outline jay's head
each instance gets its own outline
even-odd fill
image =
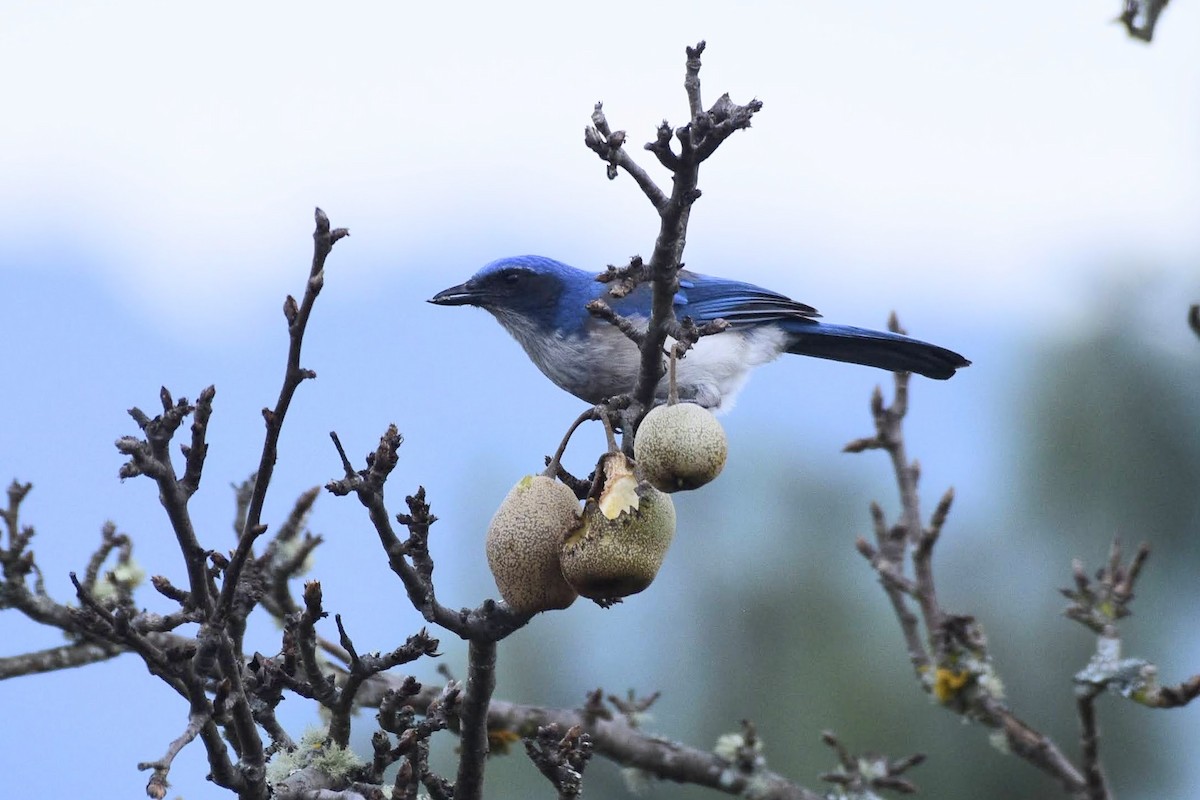
[[[501,259],[487,264],[466,282],[443,290],[428,301],[433,304],[446,306],[469,305],[479,307],[491,312],[502,325],[524,342],[526,337],[538,332],[575,332],[585,325],[589,317],[583,307],[603,290],[603,286],[595,281],[595,276],[546,257],[529,255]]]
[[[569,289],[576,270],[551,259],[538,256],[520,256],[493,261],[482,268],[466,282],[443,290],[430,299],[430,303],[447,306],[470,305],[483,308],[497,314],[517,314],[532,317],[555,314],[561,296]]]

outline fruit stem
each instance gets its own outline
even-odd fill
[[[619,450],[616,442],[615,435],[611,421],[608,414],[601,412],[600,419],[603,425],[606,437],[609,452],[618,452]]]
[[[547,467],[542,474],[548,477],[555,478],[561,465],[561,461],[570,440],[574,433],[584,422],[596,419],[598,415],[607,422],[607,419],[599,414],[597,408],[593,407],[580,415],[570,426]]]
[[[679,400],[676,376],[676,363],[678,359],[680,344],[676,343],[670,348],[670,353],[668,373],[668,394],[667,405],[673,405],[677,404]]]

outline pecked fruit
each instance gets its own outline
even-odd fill
[[[636,433],[634,447],[635,457],[646,479],[656,488],[665,492],[696,489],[714,479],[722,471],[727,455],[727,440],[721,424],[710,411],[694,403],[655,406],[643,419]]]
[[[588,499],[578,526],[568,534],[562,545],[561,558],[562,574],[579,594],[603,603],[642,591],[650,585],[660,568],[675,531],[675,511],[670,497],[637,478],[633,471],[634,464],[621,453],[609,453],[601,460],[605,482],[599,497]]]
[[[559,553],[564,536],[578,524],[579,503],[573,492],[563,484],[545,475],[524,477],[507,495],[489,525],[486,540],[487,559],[501,596],[515,610],[528,613],[569,607],[578,594],[564,579],[559,562]]]

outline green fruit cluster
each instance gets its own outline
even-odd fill
[[[530,613],[568,607],[579,594],[604,604],[646,589],[658,573],[675,532],[676,516],[669,492],[697,488],[714,479],[724,466],[727,448],[724,432],[711,413],[695,404],[678,404],[654,408],[644,419],[635,436],[635,461],[616,451],[601,457],[595,488],[582,508],[573,491],[548,475],[526,476],[511,490],[490,522],[486,542],[488,563],[503,600],[516,611]]]

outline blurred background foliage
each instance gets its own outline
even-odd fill
[[[869,502],[877,499],[891,516],[898,507],[890,467],[882,453],[841,454],[841,444],[872,431],[867,402],[873,385],[891,386],[885,373],[787,357],[757,373],[725,421],[732,447],[727,471],[708,488],[676,497],[680,531],[651,589],[607,611],[581,600],[568,610],[539,616],[500,647],[498,697],[531,704],[575,707],[597,686],[612,694],[663,692],[645,729],[706,749],[749,717],[763,735],[769,766],[810,787],[835,762],[818,733],[831,728],[853,749],[931,756],[912,776],[929,797],[1054,797],[1058,789],[1029,766],[990,747],[986,732],[939,708],[916,687],[889,604],[852,542],[870,531]],[[1078,750],[1071,677],[1093,653],[1094,637],[1061,616],[1072,557],[1098,568],[1116,534],[1131,548],[1144,538],[1154,546],[1131,617],[1122,625],[1127,653],[1159,664],[1163,680],[1176,683],[1200,669],[1195,623],[1200,577],[1200,403],[1200,342],[1185,324],[1187,304],[1200,296],[1199,271],[1095,270],[1095,282],[1079,291],[1077,316],[1009,330],[968,326],[932,338],[960,349],[976,362],[950,382],[914,381],[907,433],[910,454],[922,461],[924,511],[953,484],[957,500],[935,555],[942,605],[981,620],[1014,710],[1073,754]],[[318,310],[304,359],[321,377],[302,388],[285,431],[268,517],[278,521],[301,490],[334,477],[339,469],[325,432],[337,428],[353,457],[372,448],[387,421],[397,419],[408,438],[387,495],[393,512],[419,483],[427,486],[438,522],[432,540],[439,594],[450,605],[473,605],[496,592],[482,556],[483,532],[496,505],[519,476],[537,468],[579,410],[577,402],[546,383],[484,314],[467,315],[455,339],[428,338],[443,309],[415,305],[412,314],[395,315],[392,296],[338,291],[336,272]],[[86,283],[29,273],[8,319],[35,346],[13,352],[10,367],[28,388],[8,396],[6,468],[36,485],[23,511],[52,594],[70,597],[67,570],[80,569],[106,516],[135,537],[137,557],[149,573],[179,579],[179,556],[148,481],[117,482],[112,439],[133,427],[122,410],[135,403],[152,409],[160,383],[180,394],[214,380],[218,388],[205,481],[192,505],[199,531],[214,547],[232,541],[232,482],[245,477],[261,438],[257,408],[276,390],[284,337],[274,309],[263,309],[261,334],[247,338],[234,358],[227,348],[185,350],[136,322],[115,325],[117,302]],[[103,773],[103,784],[139,793],[144,777],[133,768],[179,734],[186,708],[134,659],[126,657],[79,670],[0,683],[0,706],[27,731],[0,760],[15,786],[28,786],[71,716],[98,698],[112,698],[97,725],[122,732],[80,752],[64,782]],[[322,496],[310,524],[326,538],[310,576],[322,580],[328,609],[342,614],[359,650],[388,649],[424,624],[406,601],[358,504]],[[1108,697],[1101,704],[1102,751],[1112,784],[1121,798],[1187,797],[1198,780],[1192,746],[1200,732],[1196,707],[1157,713]],[[519,750],[490,760],[489,798],[547,797],[550,789]],[[187,748],[171,776],[179,797],[215,798],[200,748]],[[58,644],[60,636],[0,613],[0,634],[12,652]],[[384,318],[405,350],[392,362],[346,360],[345,352],[374,339]],[[597,757],[588,771],[589,797],[631,797],[619,769]],[[568,450],[567,467],[585,474],[604,437],[591,425]],[[279,713],[293,732],[320,721],[310,705],[292,698]],[[275,653],[280,633],[262,618],[252,621],[248,648]],[[442,636],[443,664],[462,677],[463,643]],[[693,786],[651,785],[647,797],[714,796]],[[424,275],[405,295],[428,296],[447,281],[444,271]],[[373,720],[364,713],[355,731],[364,753]],[[422,681],[441,682],[432,661],[414,668]],[[453,757],[453,740],[441,737],[442,765]],[[165,609],[151,590],[142,589],[141,603]]]
[[[823,465],[839,456],[794,450],[769,436],[770,422],[763,421],[757,442],[741,446],[726,475],[706,489],[677,497],[680,533],[663,574],[648,594],[606,613],[583,606],[539,619],[503,646],[499,695],[532,703],[578,705],[593,682],[612,694],[664,692],[645,727],[705,748],[750,717],[765,740],[769,765],[809,786],[835,762],[817,734],[830,727],[851,747],[901,756],[918,750],[931,756],[913,775],[926,797],[1053,797],[1058,787],[1027,765],[991,747],[986,729],[964,723],[919,692],[885,596],[852,546],[855,535],[869,535],[868,496],[854,477],[861,459],[885,459],[870,453],[832,471]],[[1197,672],[1195,618],[1200,566],[1197,531],[1200,524],[1200,340],[1189,342],[1182,304],[1164,318],[1181,346],[1164,347],[1139,320],[1157,314],[1151,294],[1112,287],[1090,323],[1033,345],[1026,370],[1009,383],[995,435],[1012,438],[1009,458],[998,469],[1011,478],[990,488],[993,513],[959,501],[938,547],[936,561],[943,604],[952,612],[973,614],[984,624],[1012,708],[1074,755],[1078,746],[1071,677],[1090,657],[1095,638],[1060,614],[1064,602],[1055,589],[1070,584],[1070,559],[1082,558],[1090,573],[1100,566],[1115,535],[1131,549],[1145,539],[1154,549],[1132,617],[1123,624],[1127,652],[1156,662],[1169,683]],[[1113,697],[1101,703],[1104,763],[1117,797],[1188,797],[1195,775],[1188,759],[1196,709],[1154,712]],[[523,756],[492,759],[495,797],[533,797],[546,788]],[[587,792],[598,797],[631,797],[628,780],[613,765],[596,758],[589,769]],[[696,797],[703,789],[653,784],[648,797]],[[631,677],[628,659],[651,662],[651,683]],[[923,482],[926,513],[946,487]],[[888,502],[886,476],[873,487]],[[924,413],[918,398],[911,415]]]

